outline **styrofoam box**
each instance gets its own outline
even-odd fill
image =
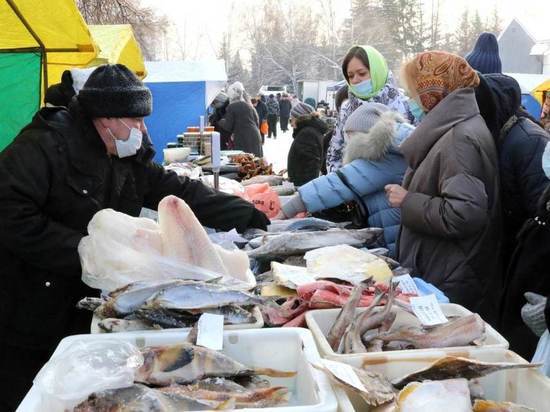
[[[524,363],[528,362],[515,353],[503,348],[471,348],[450,353],[442,350],[432,350],[422,353],[410,351],[403,353],[392,352],[377,359],[369,358],[363,355],[355,355],[339,361],[358,368],[363,368],[383,374],[390,380],[397,379],[427,367],[437,360],[445,356],[459,356],[486,362],[499,362]],[[485,398],[489,400],[511,402],[532,408],[539,412],[544,412],[550,410],[550,380],[535,369],[521,369],[499,371],[479,379],[480,383],[484,390]],[[356,411],[367,412],[371,409],[358,395],[346,389],[347,399],[343,398],[340,393],[338,397],[339,403],[339,412],[351,412]]]
[[[325,358],[336,360],[341,360],[354,355],[335,353],[330,346],[326,338],[341,309],[322,309],[310,311],[306,313],[306,322],[314,337],[320,353]],[[486,322],[485,335],[485,339],[480,347],[497,347],[507,349],[509,345],[505,338],[500,334]],[[410,313],[397,306],[393,306],[391,311],[396,313],[396,319],[391,330],[398,328],[403,325],[412,326],[420,326],[418,319]],[[464,316],[473,313],[461,306],[456,304],[441,304],[441,309],[446,316]],[[378,353],[374,352],[364,354],[367,357],[379,358],[379,354],[410,352],[408,351],[400,351],[384,352]],[[421,353],[430,351],[433,349],[415,349],[412,351]],[[357,308],[356,314],[363,312],[366,308]],[[383,310],[383,307],[376,307],[375,311]],[[447,350],[455,350],[458,348],[454,347]]]
[[[224,325],[225,330],[255,329],[261,329],[264,325],[264,319],[258,306],[254,306],[252,310],[252,314],[255,318],[255,322],[251,323],[241,324],[234,324]],[[90,331],[92,334],[105,333],[99,329],[98,323],[102,320],[94,314],[92,320]],[[161,333],[173,331],[188,331],[192,328],[169,328],[165,329],[154,330]]]
[[[224,347],[222,352],[247,366],[252,367],[272,368],[287,371],[297,371],[297,375],[292,378],[268,378],[272,385],[279,385],[288,387],[291,392],[289,406],[269,408],[255,408],[239,409],[244,411],[299,412],[313,411],[318,412],[337,412],[337,401],[330,383],[324,373],[313,368],[310,363],[319,363],[320,358],[312,336],[308,330],[301,328],[278,328],[276,329],[260,329],[224,331]],[[187,332],[179,331],[160,333],[152,331],[111,334],[81,335],[71,336],[63,339],[58,346],[54,354],[60,352],[69,344],[75,340],[82,339],[90,340],[109,339],[119,339],[133,343],[140,347],[146,346],[174,344],[180,342],[187,336]],[[41,397],[37,390],[33,387],[18,408],[17,412],[50,412],[39,408]]]

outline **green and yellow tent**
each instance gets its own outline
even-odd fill
[[[73,0],[50,0],[46,1],[26,0],[0,0],[0,100],[2,104],[0,110],[0,151],[9,144],[22,127],[29,122],[40,106],[43,94],[49,85],[60,82],[62,71],[74,67],[85,67],[97,57],[99,49]]]

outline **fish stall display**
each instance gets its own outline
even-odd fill
[[[101,298],[84,298],[77,306],[82,309],[91,310],[99,320],[98,327],[101,332],[117,332],[139,330],[191,327],[203,313],[224,315],[224,323],[228,325],[252,324],[258,321],[253,306],[265,303],[265,298],[242,291],[211,282],[188,281],[179,279],[168,280],[148,281],[136,282],[115,290]]]
[[[373,370],[368,364],[360,368],[333,361],[325,361],[320,365],[313,365],[317,368],[324,371],[334,383],[359,396],[367,405],[363,410],[375,412],[437,412],[441,411],[464,412],[487,412],[494,411],[527,412],[536,410],[522,405],[518,405],[511,402],[497,402],[486,398],[483,386],[478,379],[505,370],[535,369],[540,365],[525,363],[489,362],[450,356],[439,359],[428,367],[391,381],[385,374]]]
[[[137,281],[179,278],[194,280],[209,280],[221,278],[223,283],[237,286],[242,289],[252,289],[255,285],[255,280],[250,270],[250,264],[246,253],[238,249],[228,250],[211,242],[205,230],[187,204],[176,196],[167,196],[158,205],[158,224],[149,218],[135,218],[110,209],[105,209],[96,213],[88,225],[88,235],[83,238],[78,247],[83,273],[83,282],[94,288],[111,291]]]

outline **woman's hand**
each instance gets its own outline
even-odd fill
[[[402,203],[404,199],[408,193],[402,186],[394,184],[390,184],[385,186],[385,190],[387,198],[390,204],[394,208],[400,208]]]

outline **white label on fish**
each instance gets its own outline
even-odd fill
[[[323,366],[331,372],[335,377],[349,385],[354,387],[358,390],[364,392],[368,392],[350,365],[345,364],[338,362],[325,359],[321,359]]]
[[[397,283],[402,292],[406,294],[414,294],[420,296],[421,294],[417,288],[415,283],[410,274],[406,274],[399,276],[394,276],[392,279],[392,283]]]
[[[417,297],[411,297],[410,300],[411,307],[414,313],[423,325],[432,326],[448,322],[448,320],[443,313],[439,304],[434,294]]]
[[[203,313],[198,321],[197,341],[197,345],[205,347],[214,350],[223,350],[223,338],[224,316],[215,314]]]

